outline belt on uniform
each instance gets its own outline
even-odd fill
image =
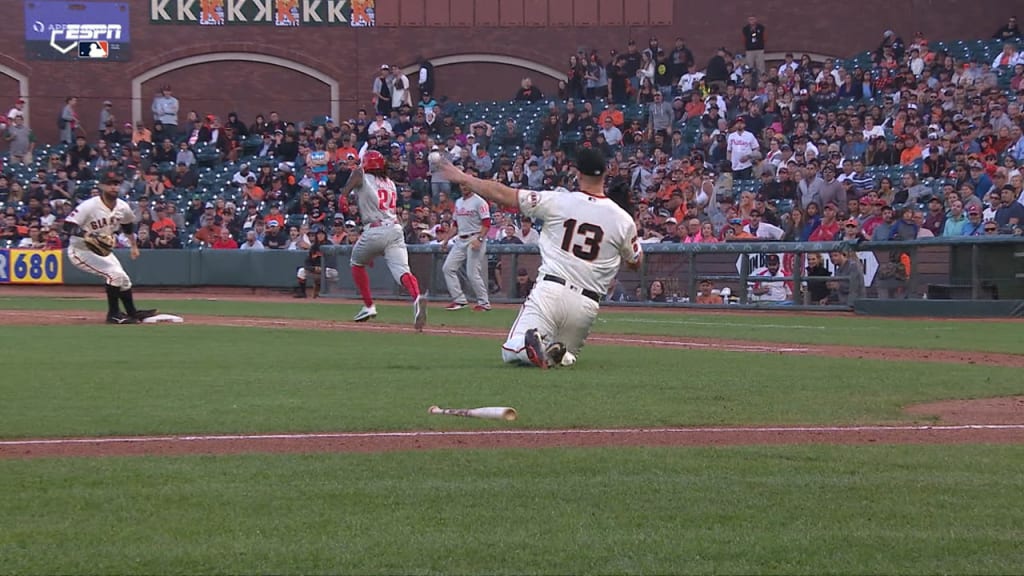
[[[566,280],[562,278],[548,274],[545,274],[542,280],[562,285],[579,292],[584,296],[598,303],[600,302],[601,295],[596,292],[588,289],[576,287],[568,284]]]
[[[461,239],[466,239],[471,237],[473,235],[471,234],[466,234],[462,235],[459,235],[458,238]]]
[[[376,221],[368,224],[368,227],[373,228],[384,226],[389,226],[394,224],[394,221]]]

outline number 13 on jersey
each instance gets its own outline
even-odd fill
[[[563,225],[565,229],[561,247],[564,250],[585,261],[593,261],[598,257],[601,243],[604,236],[604,230],[599,226],[588,223],[580,223],[575,219],[570,219],[565,221]]]

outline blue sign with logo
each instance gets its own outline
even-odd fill
[[[38,0],[24,0],[26,50],[28,59],[45,60],[58,60],[125,61],[130,60],[130,14],[128,2],[93,2]]]

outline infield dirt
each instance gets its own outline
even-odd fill
[[[114,438],[67,438],[0,440],[0,458],[261,453],[324,452],[372,452],[413,450],[629,446],[711,446],[789,444],[905,444],[1024,443],[1024,397],[930,403],[908,407],[907,413],[936,424],[897,426],[804,426],[640,429],[630,430],[530,430],[500,429],[446,432],[437,431],[365,433],[273,434]],[[821,345],[771,345],[753,341],[595,334],[588,342],[663,348],[717,350],[771,354],[793,354],[895,361],[962,363],[996,366],[1024,367],[1024,355],[958,351],[938,351]],[[389,333],[413,333],[412,327],[316,320],[190,316],[186,320],[189,324],[336,331],[369,331]],[[94,324],[103,320],[97,312],[77,310],[43,311],[0,310],[0,325],[57,325]],[[257,301],[291,301],[280,295],[236,291],[203,290],[160,294],[160,298],[196,298]],[[2,296],[93,297],[96,290],[20,288],[0,290]],[[497,330],[430,327],[424,332],[428,335],[474,336],[500,339],[505,333]]]

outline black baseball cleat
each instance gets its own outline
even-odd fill
[[[524,345],[527,355],[530,362],[543,370],[548,368],[548,364],[545,351],[539,335],[537,329],[530,329],[526,331],[524,338]]]
[[[546,351],[545,351],[551,365],[556,366],[561,364],[562,360],[565,355],[567,350],[564,344],[560,342],[556,342],[546,347]]]
[[[157,309],[144,309],[142,310],[137,310],[132,316],[137,320],[141,322],[143,320],[157,315],[158,311]]]
[[[139,321],[135,317],[124,314],[119,311],[119,312],[107,316],[106,323],[111,324],[137,324]]]

